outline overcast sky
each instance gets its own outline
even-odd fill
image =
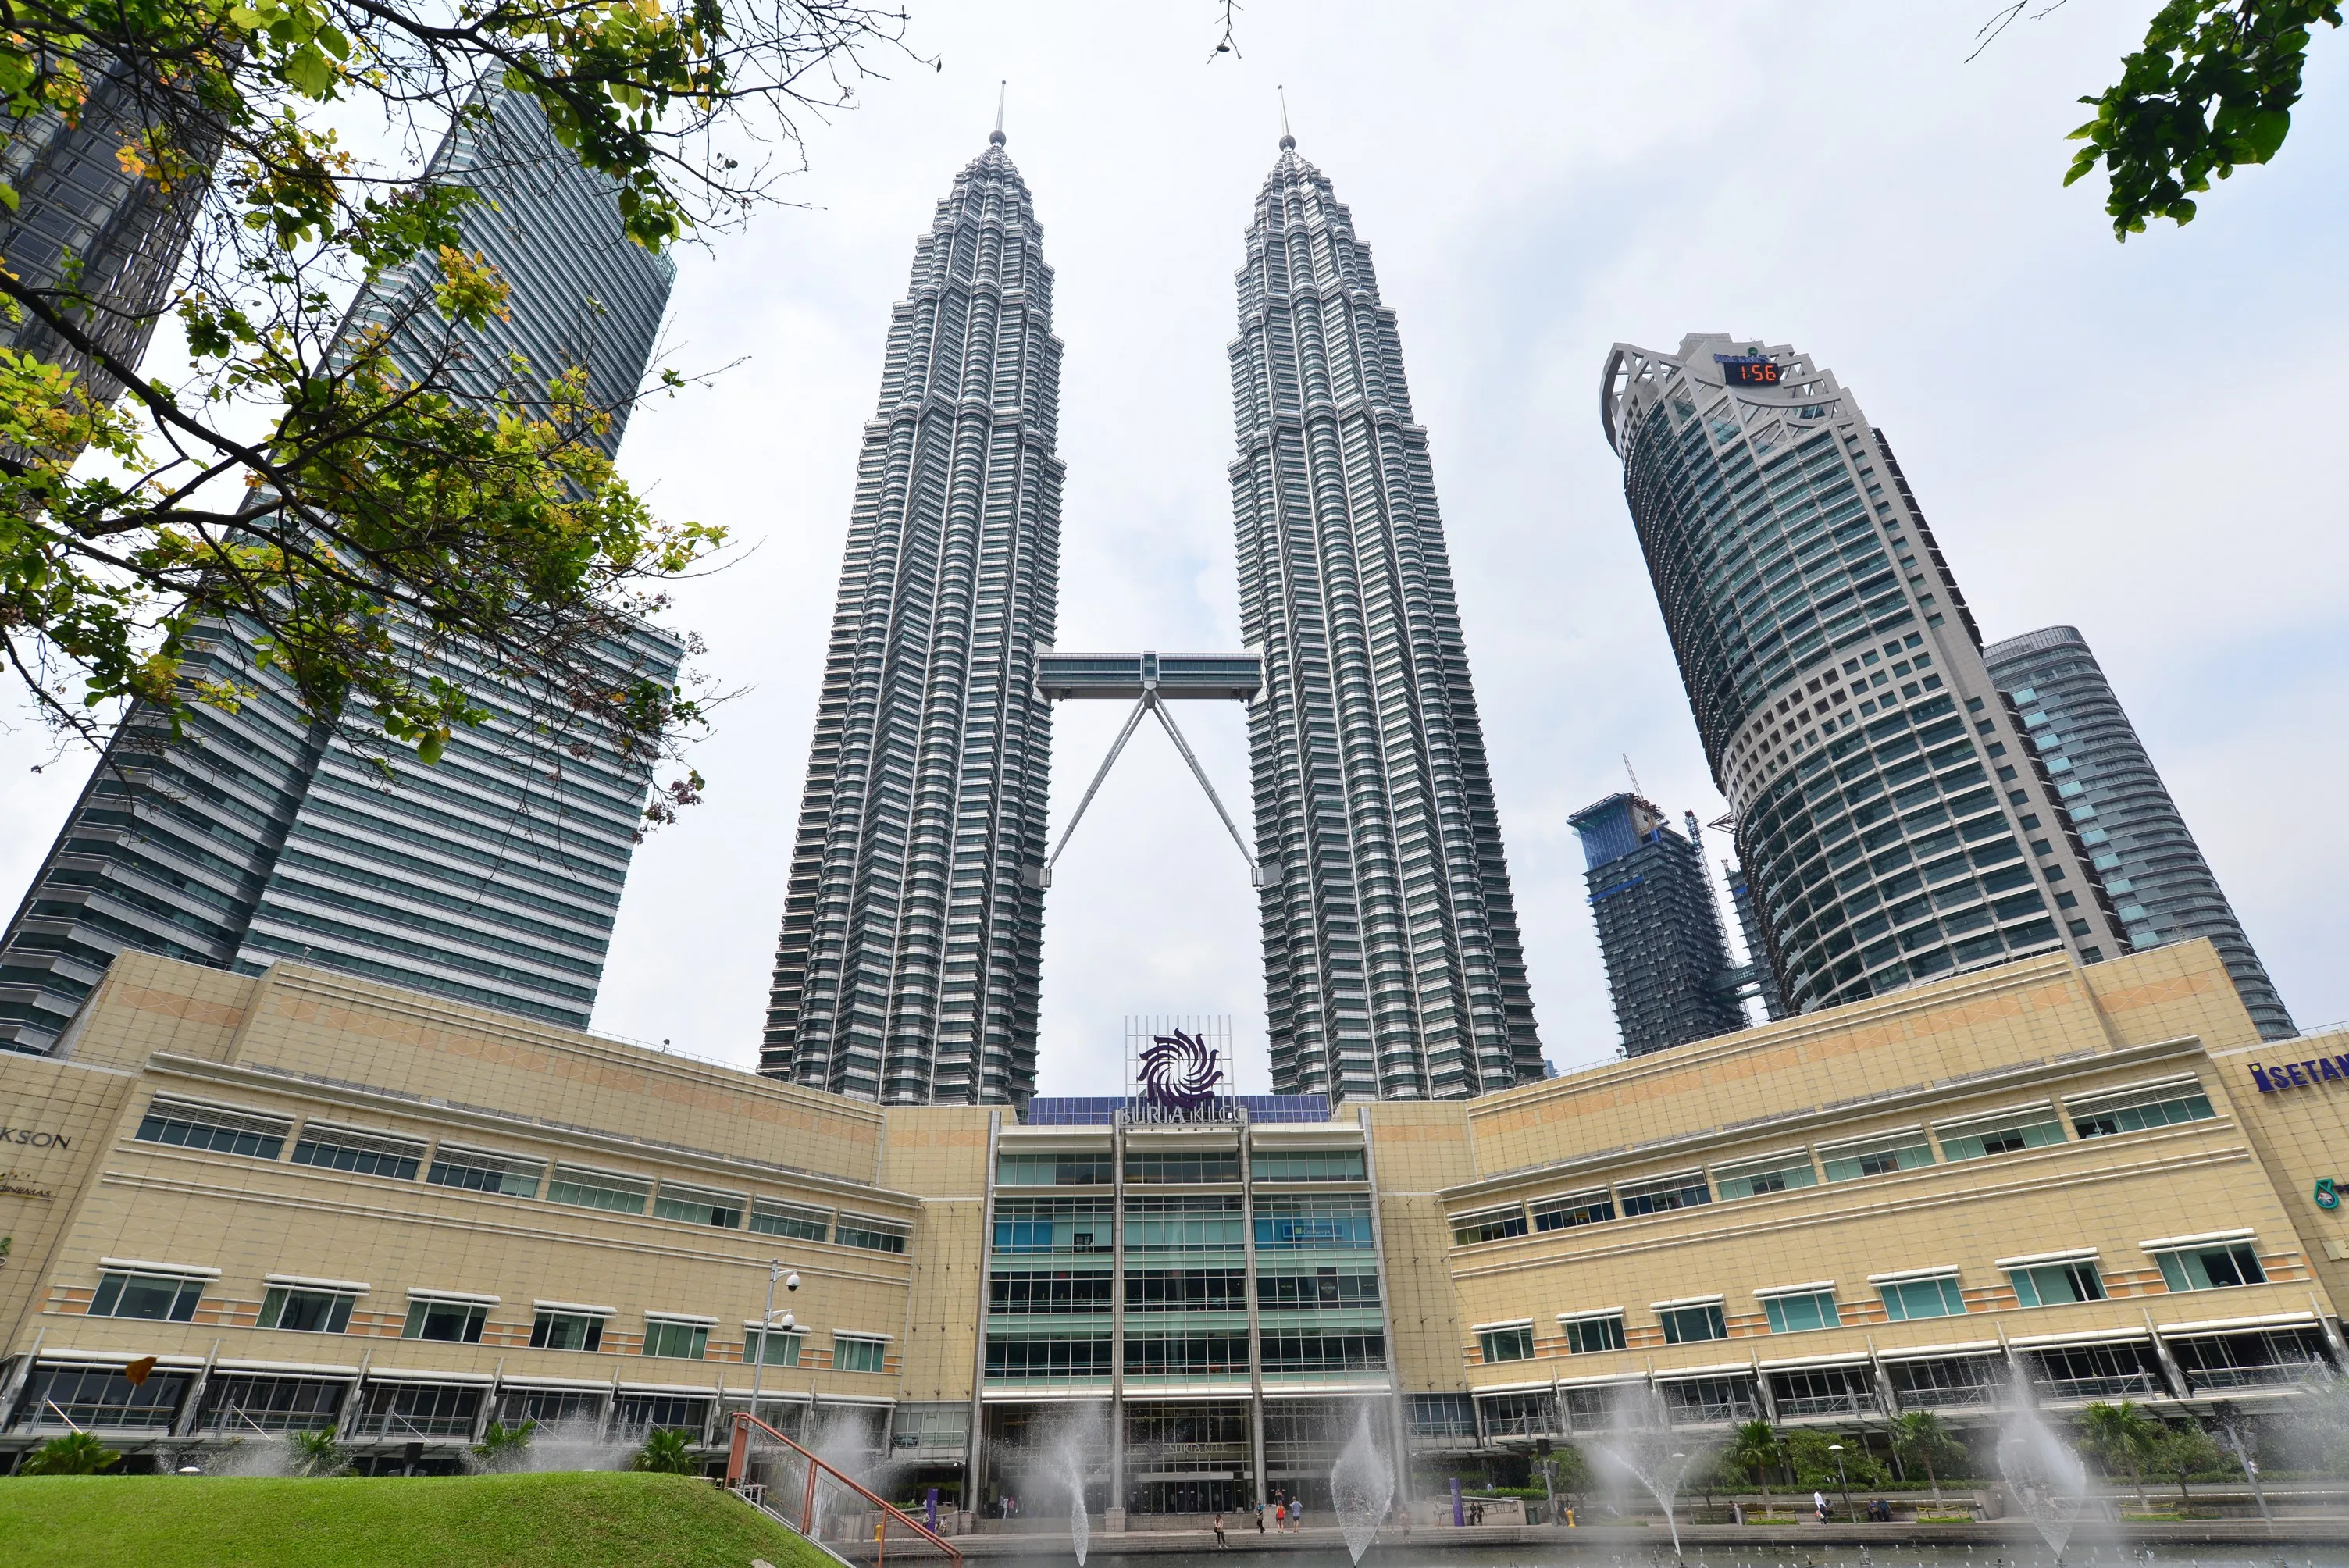
[[[1237,646],[1227,344],[1244,231],[1279,133],[1274,86],[1285,83],[1300,151],[1331,178],[1372,251],[1431,444],[1547,1056],[1564,1068],[1605,1059],[1617,1044],[1568,813],[1624,785],[1622,754],[1665,808],[1720,813],[1597,416],[1599,371],[1617,339],[1670,349],[1692,329],[1791,342],[1836,372],[1892,442],[1987,637],[2069,622],[2094,646],[2298,1021],[2306,1028],[2349,1016],[2343,948],[2349,831],[2330,794],[2349,769],[2339,380],[2349,368],[2342,262],[2349,234],[2349,39],[2319,34],[2307,98],[2279,164],[2217,186],[2195,223],[2114,243],[2098,178],[2062,190],[2068,132],[2141,33],[2154,0],[2075,0],[1963,62],[1992,4],[1318,5],[1257,0],[1240,15],[1240,57],[1207,60],[1217,29],[1209,0],[1132,7],[914,3],[913,41],[945,68],[902,68],[811,137],[799,202],[681,260],[670,333],[685,369],[744,359],[718,383],[639,414],[621,461],[665,512],[728,524],[747,545],[730,569],[680,591],[678,622],[709,638],[709,669],[746,690],[698,750],[709,799],[638,851],[606,969],[595,1026],[749,1065],[755,1057],[861,430],[874,407],[886,321],[936,201],[986,141],[999,78],[1009,78],[1009,150],[1036,195],[1063,342],[1061,647]],[[1047,897],[1040,1093],[1114,1092],[1128,1014],[1230,1015],[1243,1088],[1268,1088],[1255,903],[1239,858],[1163,737],[1144,730],[1088,816]],[[88,771],[80,760],[33,776],[34,739],[0,736],[0,888],[21,890]],[[1107,705],[1071,705],[1054,719],[1055,832],[1123,717]],[[1187,707],[1185,728],[1235,810],[1247,804],[1242,709]]]

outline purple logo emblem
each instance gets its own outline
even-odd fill
[[[1141,1053],[1138,1063],[1143,1104],[1186,1117],[1214,1105],[1216,1087],[1222,1078],[1214,1050],[1198,1037],[1177,1029],[1173,1034],[1154,1036],[1152,1045]]]

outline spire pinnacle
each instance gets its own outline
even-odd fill
[[[1005,100],[1008,94],[1008,79],[999,83],[998,111],[994,128],[989,139],[990,145],[998,146],[1004,145],[1007,139],[1003,128],[1004,120]]]
[[[1290,129],[1285,96],[1285,86],[1277,86],[1277,92],[1279,97],[1282,133],[1278,145],[1282,150],[1294,150],[1296,142]]]

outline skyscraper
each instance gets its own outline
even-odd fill
[[[1618,792],[1569,817],[1586,854],[1586,882],[1625,1056],[1634,1057],[1737,1030],[1747,1023],[1693,818],[1685,835],[1674,830],[1651,801]]]
[[[253,625],[215,619],[194,629],[188,670],[255,690],[235,711],[196,704],[179,743],[153,712],[134,707],[119,729],[0,942],[0,1045],[47,1051],[115,954],[128,947],[252,973],[285,956],[576,1027],[588,1023],[648,780],[647,763],[617,757],[520,683],[468,671],[492,719],[453,736],[439,766],[410,765],[389,783],[327,725],[310,723],[281,674],[256,665]],[[392,274],[352,312],[355,323],[398,323],[391,353],[413,375],[439,363],[462,396],[482,399],[498,390],[515,352],[543,379],[566,364],[589,366],[592,396],[616,415],[599,440],[615,449],[664,311],[674,266],[626,240],[609,185],[561,153],[533,103],[507,95],[486,120],[451,134],[435,156],[434,170],[485,191],[463,222],[466,246],[485,253],[512,285],[508,319],[454,333],[435,315],[398,308],[429,283],[422,267]],[[640,625],[611,655],[616,672],[673,681],[683,650],[669,634]]]
[[[1463,1097],[1541,1078],[1543,1071],[1522,950],[1423,429],[1413,421],[1394,313],[1381,304],[1370,254],[1330,183],[1283,136],[1278,159],[1257,197],[1238,284],[1239,335],[1230,346],[1239,456],[1231,466],[1244,640],[1265,655],[1267,689],[1250,717],[1258,860],[1277,871],[1260,901],[1274,1091],[1381,1099]]]
[[[2263,1038],[2292,1038],[2299,1032],[2091,650],[2076,628],[2054,625],[2002,641],[1983,651],[1990,675],[2014,704],[2022,723],[2081,833],[2081,839],[2136,951],[2199,937],[2210,938]]]
[[[1788,346],[1691,334],[1674,355],[1617,344],[1601,378],[1601,423],[1625,466],[1625,492],[1715,782],[1731,805],[1739,851],[1785,1004],[1799,1013],[2057,947],[2092,963],[2123,951],[2118,928],[2069,817],[1982,664],[1979,634],[1888,443],[1835,377]]]
[[[760,1070],[832,1091],[895,1103],[1026,1102],[1034,1091],[1042,889],[1049,784],[1050,707],[1034,688],[1035,653],[1054,639],[1061,465],[1055,453],[1061,343],[1050,332],[1051,282],[1033,204],[998,128],[987,150],[960,171],[916,250],[907,297],[893,309],[878,410],[867,424],[774,972]]]
[[[47,108],[12,125],[0,152],[0,178],[17,192],[14,207],[0,207],[0,259],[22,284],[64,311],[103,351],[123,364],[136,366],[171,296],[171,284],[206,191],[206,181],[190,179],[171,191],[125,168],[119,153],[141,143],[169,85],[138,79],[129,64],[97,56],[86,67],[87,98],[72,119]],[[0,344],[74,370],[100,399],[112,400],[122,385],[29,311],[16,322],[0,315]]]

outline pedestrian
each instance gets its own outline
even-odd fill
[[[1814,1501],[1815,1512],[1818,1521],[1823,1523],[1829,1519],[1828,1506],[1822,1491],[1815,1491]]]
[[[1291,1508],[1292,1527],[1301,1528],[1302,1517],[1304,1511],[1303,1501],[1301,1496],[1292,1501]]]
[[[1411,1512],[1408,1504],[1397,1504],[1396,1511],[1398,1515],[1401,1532],[1406,1539],[1411,1534],[1412,1523]]]
[[[1260,1503],[1254,1511],[1256,1526],[1259,1532],[1260,1536],[1266,1533],[1265,1514],[1266,1511],[1265,1505]]]
[[[1219,1511],[1213,1516],[1212,1526],[1216,1543],[1218,1549],[1228,1549],[1228,1542],[1226,1536],[1223,1514]]]

